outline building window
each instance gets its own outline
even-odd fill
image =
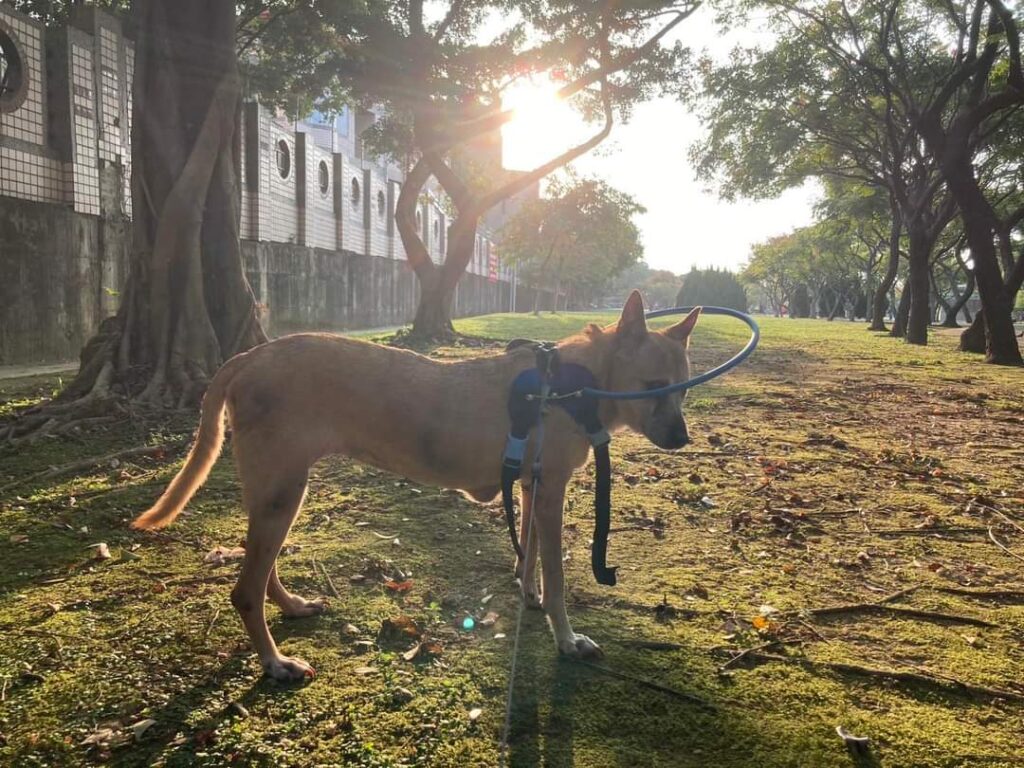
[[[323,197],[327,197],[330,190],[330,173],[326,161],[320,160],[318,167],[318,184],[320,192]]]
[[[416,225],[418,232],[422,233],[422,215],[421,210],[417,209],[415,217]]]
[[[440,241],[440,223],[436,218],[433,224],[433,228],[434,240],[438,242]]]
[[[290,148],[286,140],[282,139],[277,142],[276,149],[276,160],[277,168],[282,179],[288,179],[291,168],[291,153]]]
[[[21,52],[15,41],[13,35],[4,24],[0,21],[0,113],[11,112],[20,107],[28,93],[28,78]]]
[[[360,199],[360,187],[358,179],[356,177],[352,177],[351,184],[351,200],[353,206],[358,206]]]
[[[384,217],[386,210],[386,199],[385,195],[383,191],[378,191],[377,196],[377,205],[378,213],[380,217]]]

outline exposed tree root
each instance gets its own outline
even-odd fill
[[[136,447],[104,455],[78,461],[58,467],[51,467],[38,473],[19,479],[0,488],[0,493],[4,493],[14,488],[40,480],[47,480],[84,470],[88,470],[100,465],[108,464],[113,461],[144,456],[161,456],[183,446],[185,443],[169,443],[157,445]]]
[[[983,619],[973,617],[947,614],[938,612],[891,605],[880,602],[864,603],[847,604],[785,612],[783,616],[791,616],[808,615],[821,617],[855,613],[880,613],[939,622],[961,624],[992,628],[998,625]]]
[[[813,670],[826,669],[847,674],[889,679],[901,682],[940,688],[951,692],[1018,701],[1024,701],[1024,692],[988,687],[926,672],[877,668],[850,663],[813,660],[806,657],[771,654],[752,650],[744,655],[745,660],[764,663],[777,662],[793,664]]]

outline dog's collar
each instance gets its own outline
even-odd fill
[[[508,400],[510,428],[502,463],[502,493],[507,522],[514,548],[521,559],[526,559],[516,535],[513,496],[514,482],[519,479],[530,433],[544,415],[548,398],[566,412],[584,431],[594,450],[596,478],[595,485],[595,531],[592,552],[592,569],[596,579],[600,584],[612,585],[616,583],[615,569],[606,565],[607,539],[610,528],[610,495],[611,475],[608,448],[611,437],[599,418],[597,399],[589,396],[563,397],[598,385],[592,372],[583,365],[561,362],[555,345],[518,339],[509,343],[508,350],[529,346],[535,353],[537,365],[520,373],[512,383]]]

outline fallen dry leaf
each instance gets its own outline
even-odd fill
[[[156,719],[148,718],[137,722],[130,726],[130,729],[135,740],[139,740],[149,728],[156,724]]]
[[[401,593],[405,593],[412,589],[413,585],[413,581],[410,579],[406,579],[402,581],[389,580],[384,584],[385,588],[392,592]]]
[[[229,547],[217,546],[204,556],[203,562],[213,567],[217,567],[225,564],[230,561],[243,559],[245,555],[245,549],[242,547]]]

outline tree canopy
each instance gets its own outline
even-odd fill
[[[693,268],[683,277],[683,283],[676,297],[676,306],[687,306],[708,305],[729,307],[741,311],[746,311],[748,306],[745,288],[735,273],[725,269],[712,268],[703,269]]]
[[[501,231],[501,254],[507,262],[518,267],[518,278],[535,287],[553,287],[556,295],[563,289],[571,290],[579,301],[591,300],[603,291],[611,279],[642,258],[643,249],[638,228],[633,218],[645,210],[635,199],[598,179],[581,178],[569,173],[565,178],[553,180],[549,185],[546,197],[525,204]]]

